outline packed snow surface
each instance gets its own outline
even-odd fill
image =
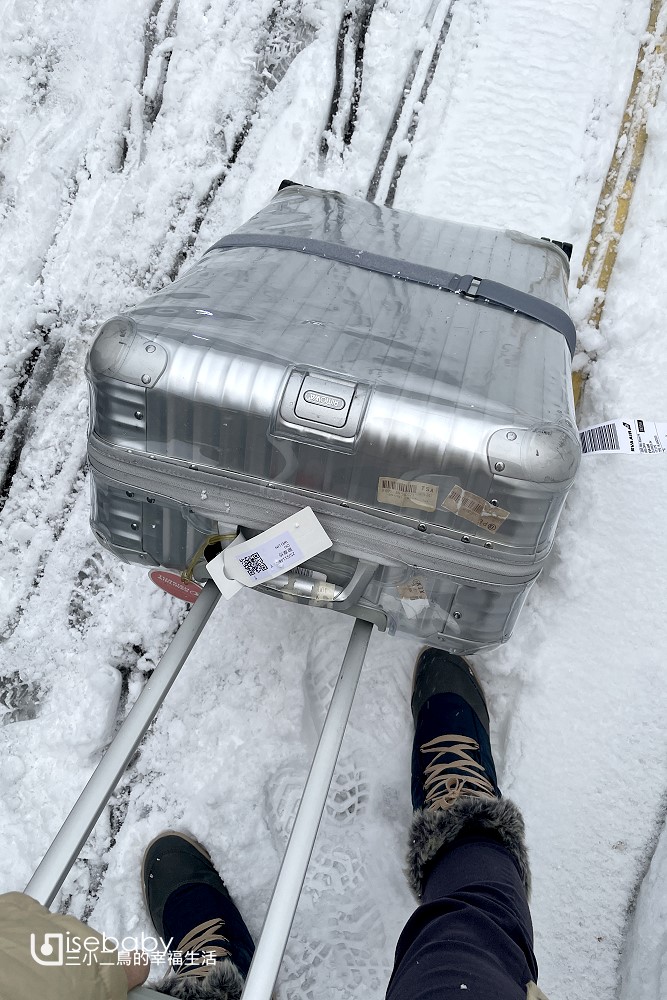
[[[562,0],[558,5],[519,0],[356,0],[120,0],[92,6],[80,0],[0,0],[0,477],[0,644],[1,890],[23,888],[180,622],[185,607],[155,589],[140,568],[121,565],[98,546],[88,527],[85,354],[97,324],[161,287],[267,202],[285,177],[439,217],[511,228],[573,242],[571,297],[582,348],[597,355],[583,401],[582,426],[625,415],[664,421],[667,361],[660,348],[666,313],[667,91],[649,116],[649,141],[599,333],[585,326],[592,293],[576,286],[598,196],[612,153],[649,11],[649,0]],[[501,788],[525,811],[535,886],[532,904],[541,987],[554,1000],[642,1000],[667,991],[667,834],[662,835],[667,805],[667,652],[665,507],[667,456],[585,456],[560,525],[555,551],[507,646],[473,658],[488,693]],[[255,935],[259,930],[351,623],[342,617],[245,592],[221,604],[63,887],[56,905],[114,936],[151,934],[138,877],[143,848],[163,828],[186,828],[207,845]],[[382,997],[397,936],[414,904],[401,873],[409,817],[410,680],[417,644],[374,634],[279,983],[279,997]],[[349,29],[337,58],[337,36],[345,10]]]

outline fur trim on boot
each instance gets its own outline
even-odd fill
[[[517,806],[507,799],[484,799],[462,796],[451,806],[445,809],[415,810],[410,832],[407,875],[410,886],[418,900],[422,895],[426,867],[442,847],[453,844],[462,834],[469,835],[477,832],[492,833],[497,841],[508,850],[517,864],[526,893],[530,897],[531,881],[523,818]]]
[[[225,958],[218,961],[205,978],[200,978],[189,976],[183,976],[179,978],[173,975],[169,975],[156,986],[157,991],[182,1000],[240,1000],[244,985],[244,980],[235,964],[229,959]]]

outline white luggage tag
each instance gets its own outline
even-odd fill
[[[579,432],[583,454],[603,453],[648,454],[667,454],[667,423],[635,418],[615,420],[583,429]]]
[[[242,589],[242,585],[236,581],[228,577],[225,572],[223,559],[224,553],[234,546],[238,546],[246,540],[240,532],[227,547],[206,564],[207,571],[215,583],[221,594],[227,601]]]
[[[310,507],[306,507],[246,542],[237,545],[236,540],[221,553],[214,561],[222,557],[226,577],[244,586],[252,588],[284,574],[328,548],[333,544]]]

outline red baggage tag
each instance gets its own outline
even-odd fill
[[[154,569],[149,571],[149,576],[152,582],[161,589],[170,595],[174,597],[189,603],[194,603],[197,599],[203,588],[195,582],[184,582],[181,578],[180,574],[159,569]]]

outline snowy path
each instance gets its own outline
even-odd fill
[[[575,284],[648,15],[649,0],[569,0],[537,10],[531,0],[306,0],[209,3],[202,0],[115,0],[90,14],[84,0],[0,0],[0,358],[0,681],[2,797],[0,831],[5,849],[0,889],[22,888],[176,627],[183,608],[153,589],[141,570],[118,565],[97,547],[87,525],[85,351],[98,322],[156,289],[266,202],[284,176],[371,197],[403,208],[573,241],[573,311],[582,325],[590,302]],[[659,457],[586,458],[563,519],[554,559],[530,598],[511,643],[476,660],[488,690],[502,786],[525,810],[534,868],[534,916],[542,986],[551,998],[613,999],[623,978],[623,1000],[659,995],[665,837],[633,919],[628,917],[667,811],[667,691],[661,675],[667,649],[664,603],[667,551],[657,517],[667,484],[667,464]],[[184,825],[207,843],[255,933],[259,930],[295,804],[350,622],[250,593],[217,610],[209,634],[183,673],[64,888],[60,905],[114,935],[149,933],[136,875],[143,846],[162,827]],[[365,667],[329,806],[281,978],[280,997],[382,996],[397,933],[413,904],[400,874],[409,807],[409,680],[415,645],[376,634]],[[586,394],[582,424],[625,415],[664,419],[665,370],[657,339],[666,311],[667,216],[658,195],[667,181],[667,93],[650,117],[650,142],[599,335],[581,329],[583,347],[599,354]]]

